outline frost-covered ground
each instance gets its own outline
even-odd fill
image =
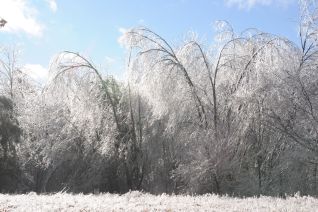
[[[75,195],[63,193],[59,193],[50,195],[37,195],[33,193],[22,195],[8,195],[0,194],[0,212],[9,211],[30,211],[34,212],[39,211],[298,211],[318,211],[318,199],[311,197],[290,197],[286,199],[282,199],[269,197],[239,199],[240,198],[220,197],[215,195],[193,196],[180,196],[158,195],[158,196],[136,192],[132,192],[122,195],[107,194],[91,195]]]

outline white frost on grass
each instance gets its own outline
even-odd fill
[[[164,194],[158,196],[136,192],[130,192],[124,195],[112,194],[87,195],[79,194],[75,195],[64,193],[60,193],[49,195],[37,195],[34,193],[23,195],[14,195],[0,194],[0,211],[260,211],[318,211],[318,199],[311,197],[290,197],[283,199],[271,197],[251,198],[240,199],[242,198],[221,197],[216,195],[189,196],[169,195]]]

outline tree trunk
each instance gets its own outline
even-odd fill
[[[257,159],[257,165],[256,169],[257,167],[258,182],[258,198],[261,194],[262,190],[262,182],[261,167],[261,161],[259,157]]]
[[[282,172],[280,172],[279,177],[279,197],[284,198],[285,197],[283,191],[283,179]]]
[[[314,164],[313,177],[313,195],[317,195],[317,169],[318,163],[316,163]]]
[[[213,177],[215,186],[215,190],[217,194],[220,194],[220,186],[219,182],[217,178],[217,174],[215,173],[214,172]]]

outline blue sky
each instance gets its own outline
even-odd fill
[[[179,42],[188,31],[194,31],[209,42],[213,41],[213,23],[218,20],[227,20],[233,27],[236,32],[252,27],[260,30],[287,37],[297,43],[298,13],[297,0],[162,0],[29,0],[0,0],[0,16],[8,21],[7,25],[0,30],[0,44],[10,44],[18,46],[22,51],[20,58],[20,63],[25,65],[26,69],[35,69],[28,72],[35,77],[46,77],[43,73],[47,69],[49,62],[53,55],[64,50],[76,51],[88,56],[98,65],[108,64],[107,72],[119,76],[123,76],[124,50],[117,41],[121,34],[120,30],[142,25],[149,27],[172,43]]]

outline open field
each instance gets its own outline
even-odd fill
[[[109,194],[89,195],[84,195],[80,194],[76,195],[60,193],[49,195],[37,195],[34,193],[23,195],[8,195],[0,194],[0,211],[51,211],[298,211],[318,211],[318,199],[311,197],[290,197],[283,199],[270,197],[252,198],[245,198],[245,199],[226,197],[221,197],[214,195],[193,196],[161,195],[157,196],[138,192],[132,192],[122,195]]]

